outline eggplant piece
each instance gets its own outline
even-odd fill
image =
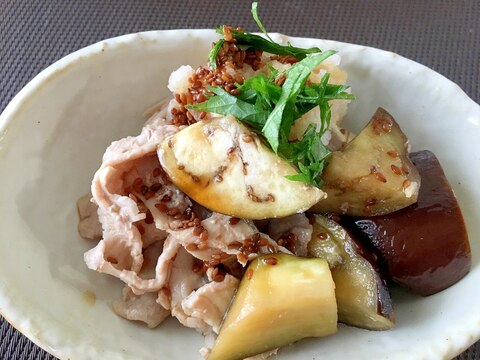
[[[349,325],[372,330],[387,330],[394,326],[394,317],[392,301],[386,283],[377,271],[374,256],[368,256],[367,251],[336,222],[321,215],[313,215],[313,229],[312,238],[308,246],[310,255],[326,259],[329,264],[336,287],[335,291],[336,295],[339,321]]]
[[[449,287],[458,281],[469,272],[471,265],[471,257],[469,241],[460,207],[449,183],[438,160],[431,151],[421,151],[409,155],[419,171],[422,183],[417,203],[399,211],[386,215],[367,218],[343,218],[342,223],[345,227],[373,246],[381,259],[385,263],[387,271],[392,280],[423,296],[431,295]]]
[[[284,176],[298,173],[292,165],[275,154],[261,141],[259,137],[232,117],[222,117],[198,122],[183,129],[158,146],[157,151],[162,166],[174,184],[196,202],[213,211],[239,218],[260,219],[285,216],[304,211],[326,196],[320,189],[303,183],[288,180]]]
[[[276,254],[259,257],[251,263],[242,279],[236,295],[220,329],[219,335],[207,360],[239,360],[286,345],[306,337],[317,337],[331,335],[337,331],[337,310],[333,280],[327,263],[324,259],[301,258],[285,254]]]
[[[342,214],[358,216],[371,216],[389,213],[413,204],[417,201],[418,190],[420,186],[420,178],[418,172],[409,159],[407,155],[408,140],[392,116],[385,109],[379,108],[365,128],[349,143],[340,151],[333,152],[322,175],[325,184],[321,189],[327,193],[327,198],[313,206],[312,212],[319,213],[327,213],[332,212]]]

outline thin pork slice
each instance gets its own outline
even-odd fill
[[[164,319],[170,315],[170,311],[157,302],[157,293],[153,292],[145,293],[141,295],[135,295],[129,286],[126,285],[122,292],[122,298],[113,303],[113,309],[118,315],[127,319],[144,322],[149,328],[153,328],[159,325]],[[144,262],[141,270],[139,274],[142,278],[150,278],[154,276],[156,263],[158,258],[162,252],[163,248],[163,242],[159,241],[154,243],[144,250]]]
[[[236,291],[240,281],[227,273],[223,280],[219,282],[214,281],[207,284],[192,293],[182,301],[182,309],[187,316],[198,319],[202,321],[209,326],[214,333],[218,334],[221,323]]]
[[[161,305],[156,302],[157,298],[157,293],[149,292],[151,293],[145,293],[141,295],[135,295],[131,289],[126,285],[123,290],[122,299],[115,302],[114,301],[113,308],[116,313],[125,319],[144,322],[149,328],[154,328],[160,324],[166,318],[170,315],[170,311],[166,309]]]
[[[275,219],[270,219],[268,227],[268,234],[279,243],[277,244],[284,246],[298,256],[307,256],[308,252],[307,247],[312,235],[313,228],[305,214],[295,214],[287,217]]]
[[[209,325],[199,318],[193,317],[186,314],[182,306],[182,301],[188,297],[191,293],[200,288],[206,283],[206,279],[201,273],[193,271],[195,260],[191,255],[182,248],[180,248],[175,259],[172,264],[168,285],[160,292],[157,301],[164,306],[171,310],[172,316],[176,317],[182,325],[199,330],[200,332],[204,333],[209,331]]]
[[[92,184],[93,199],[98,206],[98,215],[103,228],[103,238],[96,247],[85,253],[84,259],[90,269],[116,276],[128,284],[136,295],[160,290],[169,276],[160,272],[166,268],[178,250],[178,244],[165,241],[165,253],[158,259],[156,279],[142,279],[138,274],[143,264],[143,248],[165,237],[166,233],[157,233],[143,242],[142,235],[145,231],[142,221],[147,225],[154,224],[161,231],[168,230],[171,223],[176,222],[175,216],[167,214],[154,221],[151,212],[145,202],[161,203],[166,194],[179,212],[191,206],[190,200],[170,183],[161,168],[155,154],[156,146],[167,137],[177,132],[179,128],[168,123],[164,110],[156,114],[144,127],[140,135],[136,137],[130,137],[114,142],[105,152],[102,165],[95,175]]]
[[[239,263],[245,266],[248,260],[252,260],[260,254],[277,253],[277,252],[288,253],[292,253],[284,247],[280,246],[273,240],[268,235],[260,233],[251,221],[231,217],[217,213],[212,213],[213,214],[196,226],[177,231],[171,232],[171,236],[178,242],[191,254],[195,257],[207,263],[211,267],[228,261],[236,257]]]

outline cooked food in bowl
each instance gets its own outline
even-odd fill
[[[207,359],[242,359],[261,354],[266,357],[280,347],[305,337],[327,336],[335,333],[338,321],[372,330],[386,330],[394,326],[395,316],[386,281],[396,281],[424,295],[444,289],[464,276],[470,265],[470,252],[462,217],[454,196],[450,196],[457,236],[424,242],[436,244],[436,249],[457,247],[455,255],[416,272],[417,282],[401,281],[410,276],[405,268],[413,268],[430,249],[420,245],[411,245],[408,255],[386,249],[384,241],[394,240],[418,244],[423,240],[412,236],[399,238],[394,234],[381,237],[362,228],[362,220],[375,222],[402,211],[413,221],[398,222],[402,228],[415,227],[416,202],[434,178],[425,175],[415,165],[418,159],[409,153],[408,141],[400,126],[386,110],[379,109],[365,128],[356,137],[341,125],[349,101],[354,99],[346,83],[347,75],[340,67],[340,55],[315,48],[304,49],[274,43],[268,38],[225,26],[219,29],[224,37],[214,44],[207,63],[195,69],[185,64],[172,74],[168,84],[173,96],[148,110],[150,117],[139,135],[115,141],[105,152],[102,164],[92,181],[93,206],[84,199],[79,204],[81,235],[102,240],[84,255],[88,268],[117,277],[126,284],[121,299],[114,304],[115,312],[126,319],[143,321],[150,327],[156,327],[168,316],[174,316],[184,325],[198,330],[206,336],[206,346],[200,351]],[[450,277],[431,277],[439,268],[447,268],[455,261],[455,270]],[[438,191],[451,192],[448,181],[444,180]],[[420,219],[428,224],[430,211],[424,211]],[[432,155],[426,166],[440,167]],[[410,262],[402,263],[397,256],[412,258]]]

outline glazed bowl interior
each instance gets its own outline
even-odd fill
[[[201,359],[198,351],[203,345],[202,336],[170,319],[154,330],[120,318],[111,311],[111,302],[120,296],[122,285],[119,280],[88,270],[83,261],[83,253],[95,245],[77,235],[76,200],[89,191],[90,181],[101,162],[102,154],[111,141],[139,132],[145,119],[142,114],[150,105],[168,96],[167,82],[170,73],[182,64],[198,65],[206,61],[211,44],[217,37],[212,30],[180,30],[141,33],[103,41],[68,56],[42,72],[18,94],[0,117],[0,229],[0,312],[18,329],[42,347],[60,358],[145,359]],[[304,340],[280,350],[278,359],[386,359],[433,359],[454,357],[480,337],[480,286],[480,243],[478,239],[480,232],[480,190],[477,184],[480,173],[480,108],[455,85],[430,69],[394,54],[366,47],[323,40],[288,38],[294,45],[311,46],[338,50],[357,99],[350,106],[346,126],[357,132],[380,105],[392,113],[410,140],[413,150],[431,149],[438,156],[461,204],[470,237],[473,261],[472,270],[461,282],[438,294],[423,298],[395,289],[393,296],[398,324],[392,331],[374,332],[340,325],[338,334],[326,338]]]

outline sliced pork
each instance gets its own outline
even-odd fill
[[[179,212],[185,211],[191,204],[189,199],[172,185],[163,172],[155,155],[156,146],[167,137],[178,131],[178,127],[170,124],[166,119],[166,111],[162,110],[155,115],[145,125],[140,135],[136,137],[128,137],[113,143],[105,152],[102,165],[95,175],[92,184],[93,199],[98,206],[98,215],[103,227],[103,238],[96,247],[87,252],[84,257],[89,268],[118,277],[128,284],[136,295],[146,292],[157,291],[163,286],[168,274],[161,274],[159,279],[141,279],[138,274],[143,264],[143,249],[152,243],[163,239],[166,235],[165,231],[174,223]],[[159,270],[164,268],[175,255],[179,245],[166,241],[166,250],[157,265]],[[169,200],[165,211],[161,212],[154,205],[166,203],[165,199]],[[147,230],[145,225],[154,224],[158,231]],[[154,221],[151,209],[159,212]],[[168,212],[175,206],[175,214]]]
[[[131,320],[144,322],[149,328],[154,328],[160,324],[166,318],[170,315],[170,311],[165,309],[165,308],[156,302],[157,298],[157,293],[147,293],[140,295],[135,295],[131,289],[127,286],[125,286],[122,295],[122,299],[114,302],[113,308],[116,313],[126,319]]]
[[[171,314],[178,319],[181,324],[188,327],[194,328],[203,333],[208,332],[209,326],[203,320],[188,316],[184,311],[182,305],[182,301],[188,297],[192,292],[203,286],[206,282],[204,276],[200,273],[194,272],[193,267],[196,260],[187,252],[180,248],[172,264],[170,277],[168,282],[165,286],[167,291],[160,292],[159,297],[157,301],[167,308],[171,310]]]
[[[284,218],[272,219],[269,221],[268,230],[268,234],[277,241],[279,245],[284,246],[298,256],[307,256],[308,252],[307,247],[312,235],[313,228],[305,214],[295,214]]]
[[[280,246],[267,235],[260,233],[253,223],[247,220],[235,218],[216,213],[213,213],[210,217],[202,221],[199,225],[182,230],[173,232],[172,236],[193,256],[206,262],[212,267],[236,257],[239,263],[245,266],[248,260],[252,260],[260,254],[264,254],[280,252],[289,253],[291,252],[284,247]]]
[[[113,303],[113,309],[118,315],[127,319],[144,322],[148,327],[153,328],[159,325],[166,317],[170,315],[170,311],[157,302],[157,292],[151,292],[139,295],[135,295],[129,286],[125,286],[122,292],[122,298]],[[156,264],[159,257],[163,250],[163,241],[157,241],[145,249],[143,253],[144,257],[144,261],[139,276],[143,278],[150,278],[154,277]]]
[[[214,333],[218,334],[221,323],[236,291],[239,283],[239,280],[228,274],[226,274],[223,280],[219,282],[214,281],[207,284],[192,293],[182,301],[182,308],[187,316],[198,319],[210,326]]]

